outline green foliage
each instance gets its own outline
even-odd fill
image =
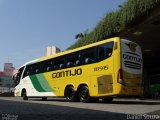
[[[124,31],[129,28],[135,25],[139,22],[140,19],[143,19],[144,16],[147,16],[150,11],[156,7],[160,5],[160,0],[128,0],[123,6],[122,8],[121,8],[115,12],[108,13],[96,26],[93,31],[92,31],[84,37],[79,39],[76,43],[69,47],[68,49],[73,49],[79,47],[96,42],[102,40],[115,36],[119,33]]]

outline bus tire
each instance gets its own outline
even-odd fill
[[[28,100],[27,94],[25,89],[22,93],[23,100]]]
[[[91,96],[90,98],[89,90],[87,86],[83,86],[79,89],[78,94],[79,100],[84,103],[87,103],[91,101]]]
[[[47,97],[42,97],[42,101],[47,101]]]
[[[73,102],[77,101],[77,95],[75,91],[73,86],[68,86],[65,91],[65,96],[67,101],[69,102]]]
[[[104,103],[108,103],[112,102],[113,98],[106,98],[102,99]]]

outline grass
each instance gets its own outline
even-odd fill
[[[140,22],[144,17],[148,16],[148,15],[154,8],[159,7],[160,7],[160,0],[128,0],[121,8],[114,12],[108,13],[96,26],[93,30],[84,37],[80,38],[72,45],[67,49],[73,49],[79,47],[96,42],[109,38],[115,36],[120,33],[134,26]]]

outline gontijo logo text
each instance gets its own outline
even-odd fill
[[[52,75],[52,78],[56,78],[67,77],[72,76],[81,75],[82,73],[82,69],[80,68],[72,70],[67,70],[58,72],[54,72]]]
[[[137,56],[133,56],[128,54],[123,54],[123,59],[134,62],[141,63],[142,63],[142,58],[139,57],[139,55],[135,54]]]

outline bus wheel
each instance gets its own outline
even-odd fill
[[[108,103],[112,102],[113,98],[104,98],[103,101],[104,103]]]
[[[89,94],[89,90],[87,86],[82,86],[79,90],[79,95],[78,93],[79,97],[79,100],[84,103],[86,103],[90,102],[91,99]]]
[[[23,100],[28,100],[27,94],[25,89],[22,94]]]
[[[42,101],[47,101],[47,97],[42,97]]]
[[[66,88],[65,93],[66,100],[69,102],[72,102],[77,101],[77,96],[75,91],[73,87],[74,86],[70,86]]]

